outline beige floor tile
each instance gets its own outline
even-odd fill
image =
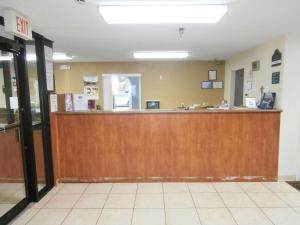
[[[163,188],[165,193],[188,193],[189,191],[188,185],[185,183],[163,183]]]
[[[261,184],[263,184],[270,190],[275,193],[283,193],[298,192],[297,190],[290,185],[285,182],[264,182]]]
[[[112,194],[135,194],[137,190],[137,184],[133,183],[116,183],[115,185],[114,183],[111,191]]]
[[[163,193],[162,183],[139,183],[138,186],[138,193],[141,194],[158,194]]]
[[[135,208],[139,208],[143,209],[150,208],[157,209],[164,208],[164,203],[163,194],[137,194],[135,202]]]
[[[230,210],[234,218],[238,224],[239,225],[272,225],[271,221],[267,218],[259,208],[230,208]]]
[[[100,216],[101,212],[101,209],[73,209],[69,214],[64,221],[62,225],[96,225],[97,221]]]
[[[227,208],[197,208],[199,216],[200,217],[201,225],[237,225],[234,220]]]
[[[80,197],[80,194],[57,194],[51,199],[49,201],[44,207],[45,208],[59,209],[60,208],[72,208]]]
[[[165,207],[168,208],[193,208],[195,207],[192,199],[191,195],[187,193],[174,193],[172,194],[164,194]]]
[[[243,192],[243,191],[239,185],[237,183],[233,182],[220,182],[218,183],[213,183],[214,186],[218,192],[223,193],[239,193]]]
[[[133,215],[132,225],[165,225],[165,213],[163,209],[135,209]]]
[[[24,211],[13,220],[10,224],[11,225],[24,225],[40,210],[38,209],[32,209],[26,208],[25,211]]]
[[[57,192],[60,194],[82,194],[84,192],[88,185],[88,183],[64,183],[66,184],[62,184],[60,190]]]
[[[68,214],[70,210],[71,209],[42,209],[26,224],[29,225],[60,225]]]
[[[219,194],[215,193],[193,193],[192,196],[194,200],[196,207],[203,208],[207,207],[209,208],[214,207],[212,208],[221,207],[225,207],[225,206],[222,199],[220,198]]]
[[[249,193],[250,198],[256,203],[258,207],[288,207],[286,203],[279,198],[276,194],[272,193]]]
[[[114,184],[108,183],[93,183],[89,184],[85,191],[86,194],[105,194],[109,193],[112,188],[112,185]]]
[[[196,209],[167,209],[166,212],[166,224],[169,225],[182,225],[186,224],[191,225],[201,225],[199,219]]]
[[[86,194],[82,195],[75,205],[75,208],[91,208],[89,209],[98,208],[103,208],[104,206],[104,204],[107,198],[107,194]]]
[[[243,193],[220,193],[221,197],[222,197],[224,202],[227,207],[256,207],[255,203],[249,198],[247,194]]]
[[[57,194],[52,194],[48,195],[47,193],[47,195],[43,197],[40,201],[35,203],[31,203],[29,206],[30,208],[39,209],[43,208],[52,198],[55,198],[53,197]]]
[[[110,194],[108,198],[104,207],[107,208],[117,208],[122,209],[122,208],[126,209],[130,209],[134,208],[135,194]]]
[[[298,208],[299,207],[293,209],[297,210],[295,211],[298,212],[300,215],[300,207]]]
[[[132,216],[133,212],[133,209],[103,209],[103,210],[99,219],[97,225],[131,225]]]
[[[262,208],[262,209],[270,220],[276,225],[300,225],[300,216],[297,212],[290,208]]]
[[[300,207],[300,192],[296,193],[278,193],[279,198],[286,202],[289,206],[294,207]]]
[[[52,195],[52,196],[58,193],[63,186],[63,184],[58,184],[52,188],[47,194],[48,195]]]
[[[210,183],[188,183],[188,184],[190,191],[190,192],[195,193],[215,193],[216,191],[212,184]]]
[[[260,182],[242,182],[238,183],[245,192],[250,193],[270,193],[271,191],[267,188]]]
[[[0,204],[0,218],[2,216],[12,208],[16,205],[14,204]]]

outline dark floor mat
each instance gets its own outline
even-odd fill
[[[300,191],[300,181],[288,181],[290,182],[286,182],[295,188]]]

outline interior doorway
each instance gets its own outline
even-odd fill
[[[102,74],[103,82],[103,96],[104,110],[133,110],[131,109],[140,110],[141,108],[141,74]]]
[[[240,70],[235,71],[234,76],[234,81],[235,79],[234,86],[234,106],[241,106],[243,105],[244,95],[244,69],[240,69]]]

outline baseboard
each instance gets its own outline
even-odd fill
[[[278,181],[297,181],[297,177],[295,175],[292,175],[288,176],[278,176]]]

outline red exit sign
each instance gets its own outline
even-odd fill
[[[14,10],[10,9],[4,12],[4,19],[5,27],[5,31],[26,40],[31,40],[32,38],[32,31],[30,19],[26,16]]]
[[[29,32],[28,27],[29,21],[21,17],[17,16],[16,15],[16,20],[17,32],[20,33],[24,34],[24,35],[28,36]]]

